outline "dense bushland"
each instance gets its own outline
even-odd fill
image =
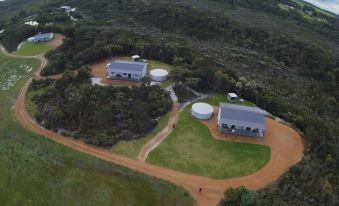
[[[119,141],[137,139],[142,137],[153,128],[156,126],[159,117],[165,114],[171,109],[172,103],[168,93],[158,86],[146,86],[127,88],[129,87],[110,87],[92,86],[89,78],[90,74],[83,67],[76,76],[70,72],[66,72],[60,80],[53,81],[47,80],[41,80],[33,81],[31,89],[46,88],[46,92],[42,95],[38,95],[32,98],[39,109],[35,115],[36,120],[45,127],[74,137],[83,139],[88,143],[104,147],[110,147]]]
[[[250,25],[239,24],[236,18],[232,19],[222,14],[190,6],[183,6],[178,3],[161,3],[153,2],[149,4],[137,0],[131,1],[124,0],[118,1],[101,0],[87,1],[71,1],[85,18],[85,20],[67,28],[51,26],[46,28],[63,32],[68,37],[63,46],[47,55],[51,64],[43,70],[44,75],[61,73],[68,70],[76,70],[82,66],[107,57],[137,53],[146,58],[161,60],[175,66],[171,73],[174,83],[206,92],[218,92],[235,91],[246,99],[254,102],[259,106],[290,122],[304,134],[305,146],[305,157],[273,186],[259,191],[257,195],[252,192],[244,192],[241,188],[235,191],[234,199],[225,198],[221,204],[232,205],[232,201],[242,201],[242,196],[258,198],[263,205],[338,205],[339,183],[339,143],[338,139],[339,109],[339,63],[338,56],[331,50],[326,50],[318,45],[298,40],[290,35],[283,35]],[[280,18],[297,20],[299,24],[310,26],[322,34],[315,40],[323,42],[323,37],[330,37],[334,47],[338,47],[338,19],[327,17],[328,23],[308,23],[299,14],[280,11],[277,7],[277,2],[297,7],[295,3],[287,0],[279,1],[236,0],[231,2],[234,7],[246,7],[258,12],[267,12]],[[150,35],[139,32],[149,29],[158,32]]]

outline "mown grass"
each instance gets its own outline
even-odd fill
[[[87,155],[82,154],[60,145],[26,130],[17,122],[13,120],[13,114],[11,109],[14,103],[20,88],[28,75],[25,72],[25,76],[16,81],[15,85],[6,91],[0,91],[0,115],[1,119],[0,124],[0,201],[1,205],[114,205],[146,205],[180,205],[185,206],[194,204],[190,196],[182,189],[168,183],[98,159]],[[10,60],[18,64],[22,63],[37,67],[40,61],[5,58],[0,54],[0,60],[6,59],[8,65]],[[6,64],[0,61],[0,74],[4,74]]]
[[[170,117],[170,113],[169,113],[164,116],[160,118],[158,125],[148,134],[143,138],[137,140],[120,142],[111,149],[115,153],[128,157],[135,159],[138,157],[139,153],[144,145],[158,133],[163,130],[166,126],[168,122]]]
[[[27,56],[31,56],[43,54],[51,50],[53,48],[46,42],[33,43],[25,41],[20,48],[16,51],[14,53],[18,55]]]
[[[175,129],[165,141],[149,155],[147,162],[180,171],[197,175],[218,179],[223,179],[248,175],[262,168],[269,161],[270,155],[270,150],[267,146],[251,144],[239,143],[223,141],[218,141],[213,138],[208,128],[199,121],[191,117],[190,110],[192,105],[188,105],[179,116],[179,121]]]
[[[227,99],[227,98],[226,94],[217,93],[215,94],[210,94],[212,95],[199,101],[200,102],[204,102],[214,106],[220,106],[218,105],[222,102],[225,103],[229,103],[241,105],[248,106],[256,106],[252,102],[244,100],[243,102],[240,101],[241,97],[235,102],[229,102]]]

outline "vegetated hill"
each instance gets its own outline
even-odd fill
[[[172,72],[173,80],[202,91],[236,91],[242,96],[276,115],[289,121],[304,133],[306,146],[305,155],[301,163],[294,167],[275,185],[259,192],[260,201],[266,205],[338,205],[339,154],[338,135],[339,94],[338,25],[338,18],[323,12],[307,14],[310,8],[299,7],[294,2],[286,0],[259,1],[249,0],[227,1],[206,0],[156,1],[122,0],[118,1],[102,0],[75,0],[68,3],[76,7],[84,19],[70,27],[66,25],[42,27],[38,29],[60,31],[67,35],[69,39],[63,47],[49,54],[51,65],[43,72],[59,73],[67,69],[74,69],[98,59],[123,52],[127,54],[140,53],[159,59],[164,56],[167,62],[172,62],[175,66]],[[58,1],[46,8],[55,9],[67,1]],[[50,10],[44,9],[37,16],[46,16]],[[63,56],[65,61],[59,60]],[[230,200],[226,198],[224,203]]]

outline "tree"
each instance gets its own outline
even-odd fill
[[[258,193],[257,195],[256,191],[253,190],[249,190],[245,192],[241,195],[241,199],[240,206],[259,206],[261,205],[259,200]]]

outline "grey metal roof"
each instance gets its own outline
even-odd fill
[[[33,37],[37,38],[49,38],[51,35],[51,33],[39,33]]]
[[[144,69],[147,69],[148,64],[146,63],[134,62],[126,61],[122,61],[118,60],[114,62],[113,62],[109,65],[109,69],[110,71],[117,70],[129,71],[140,72],[144,71]]]
[[[220,103],[220,120],[223,122],[227,121],[229,124],[233,124],[238,126],[242,126],[261,129],[265,129],[265,117],[263,112],[260,108],[256,107],[245,106],[233,104],[224,103]]]

